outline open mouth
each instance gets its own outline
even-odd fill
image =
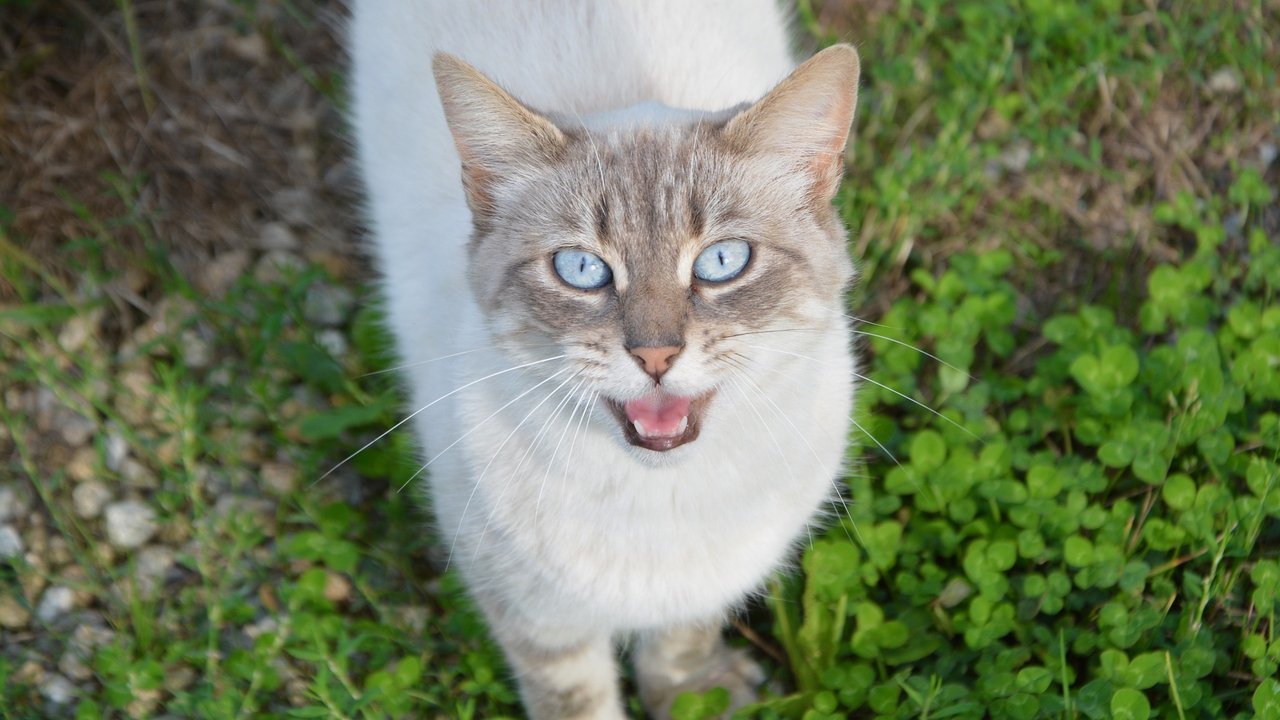
[[[693,441],[698,437],[703,413],[715,391],[694,397],[672,395],[659,389],[652,393],[624,403],[607,399],[606,404],[622,426],[624,435],[629,443],[635,446],[659,452],[667,451]]]

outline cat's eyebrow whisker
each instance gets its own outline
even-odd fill
[[[459,516],[459,523],[451,543],[449,554],[446,560],[446,571],[451,564],[453,554],[470,506],[479,488],[491,467],[511,439],[538,409],[555,395],[565,385],[576,377],[578,373],[576,371],[563,381],[532,408],[512,430],[505,437],[486,464],[475,482],[462,511]]]
[[[981,442],[981,438],[967,428],[923,403],[893,388],[872,379],[855,371],[851,374],[855,377],[885,390],[924,409]],[[826,366],[831,365],[809,356],[778,348],[746,344],[744,346],[770,351],[777,352],[804,359]]]
[[[436,453],[396,490],[398,494],[411,482],[428,469],[435,461],[470,435],[482,427],[507,408],[543,385],[555,379],[571,369],[565,368],[556,372],[514,397],[464,433],[443,449]]]
[[[335,465],[311,483],[311,487],[323,480],[352,459],[421,413],[438,403],[451,396],[483,381],[514,371],[564,358],[566,355],[563,354],[519,365],[495,372],[473,381],[467,383],[431,401],[413,412],[351,454]]]

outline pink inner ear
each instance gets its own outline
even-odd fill
[[[649,433],[664,435],[674,434],[682,420],[688,416],[692,398],[670,395],[663,393],[655,393],[627,402],[624,407],[627,418],[632,422],[640,421]]]

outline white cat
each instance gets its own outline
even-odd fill
[[[761,676],[753,662],[725,647],[719,635],[725,614],[757,590],[837,497],[852,401],[854,365],[842,300],[853,273],[843,228],[831,206],[856,101],[858,54],[848,46],[831,47],[796,69],[782,12],[774,1],[609,0],[499,2],[356,0],[353,33],[355,125],[377,258],[384,276],[387,310],[402,359],[438,529],[513,669],[532,718],[623,718],[613,643],[627,635],[639,638],[633,655],[642,702],[661,718],[678,692],[727,686],[737,706],[752,700]]]

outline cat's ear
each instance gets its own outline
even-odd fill
[[[855,111],[860,68],[858,54],[851,45],[841,44],[825,49],[801,65],[763,98],[734,117],[725,127],[724,133],[731,143],[749,153],[778,158],[811,177],[814,202],[828,204],[837,191],[843,172],[844,150]]]
[[[461,161],[464,187],[469,205],[477,218],[489,215],[493,209],[493,194],[496,186],[504,180],[530,172],[550,161],[566,144],[564,133],[548,120],[525,106],[472,66],[447,53],[437,53],[433,59],[433,71],[447,121]]]

